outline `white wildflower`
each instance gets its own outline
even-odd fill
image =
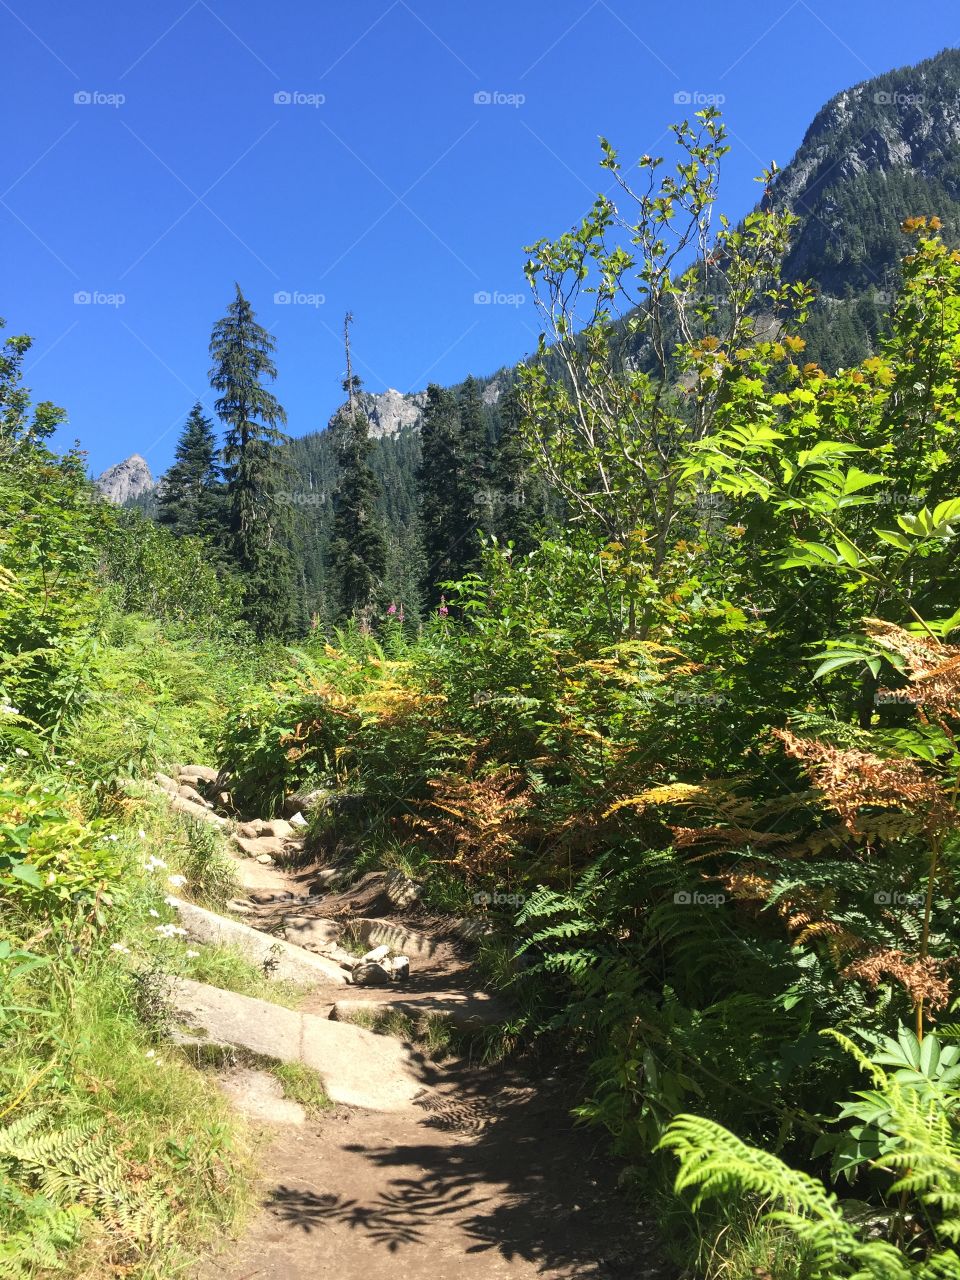
[[[55,873],[51,871],[48,875],[46,882],[48,886],[53,885],[56,881],[56,877]]]
[[[151,1060],[156,1058],[156,1051],[153,1049],[151,1049],[145,1052],[145,1059]]]
[[[172,924],[163,924],[155,927],[155,932],[159,935],[165,938],[171,938],[179,936],[187,937],[187,931]]]
[[[122,943],[112,943],[110,949],[110,950],[119,954],[123,954],[125,955],[130,954],[130,949]]]
[[[186,958],[197,958],[200,954],[197,950],[188,949],[185,953]]]
[[[168,883],[176,888],[180,888],[187,883],[187,878],[181,874],[173,874],[168,877]]]
[[[20,757],[25,757],[29,754],[27,750],[19,747],[15,748],[15,754]]]
[[[144,864],[145,870],[152,871],[166,869],[167,864],[161,859],[152,854],[151,856]]]
[[[141,827],[142,828],[138,828],[138,837],[142,840],[146,838],[146,834],[145,830]]]
[[[148,912],[149,915],[154,918],[159,918],[159,912],[151,907]]]

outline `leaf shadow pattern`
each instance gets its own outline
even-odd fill
[[[331,1232],[328,1249],[343,1249],[343,1232],[358,1234],[372,1250],[414,1262],[414,1254],[477,1256],[522,1269],[532,1264],[538,1272],[580,1280],[673,1279],[677,1270],[665,1260],[658,1240],[617,1186],[619,1164],[609,1158],[603,1136],[575,1126],[569,1110],[572,1097],[554,1081],[535,1080],[512,1070],[447,1067],[441,1072],[423,1063],[423,1076],[433,1084],[414,1103],[420,1117],[414,1125],[386,1123],[373,1141],[358,1136],[337,1145],[349,1164],[325,1156],[318,1176],[329,1178],[332,1165],[360,1171],[358,1184],[371,1189],[357,1198],[302,1181],[274,1185],[265,1202],[272,1219],[299,1236]]]
[[[401,1246],[424,1243],[425,1230],[430,1220],[463,1212],[480,1204],[483,1197],[471,1197],[469,1185],[454,1185],[437,1177],[420,1181],[409,1179],[394,1180],[372,1205],[363,1206],[334,1194],[318,1195],[313,1192],[279,1185],[268,1195],[267,1206],[271,1213],[287,1226],[309,1233],[322,1226],[335,1223],[366,1232],[373,1242],[395,1253]]]

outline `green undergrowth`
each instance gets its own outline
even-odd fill
[[[303,1063],[280,1063],[268,1068],[282,1086],[285,1097],[299,1103],[305,1110],[310,1118],[317,1119],[330,1110],[334,1105],[326,1092],[322,1079],[318,1072]]]

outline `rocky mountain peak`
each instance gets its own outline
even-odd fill
[[[94,482],[97,489],[106,500],[116,505],[122,505],[128,501],[139,497],[155,487],[155,482],[148,464],[141,455],[135,453],[128,458],[104,471]]]

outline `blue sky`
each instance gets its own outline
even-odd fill
[[[597,165],[597,135],[607,134],[625,157],[666,150],[665,128],[689,109],[674,102],[678,92],[722,95],[733,148],[724,175],[722,207],[737,217],[755,201],[754,174],[772,158],[786,164],[818,107],[841,88],[959,42],[952,6],[904,6],[881,0],[690,1],[683,7],[624,0],[491,0],[470,7],[447,0],[275,0],[155,0],[149,4],[0,0],[4,161],[0,182],[0,239],[6,332],[33,334],[27,381],[37,395],[66,406],[71,418],[60,443],[80,439],[95,472],[138,450],[158,473],[168,466],[180,427],[195,398],[213,404],[207,381],[209,333],[238,280],[278,342],[279,394],[294,435],[321,428],[338,402],[343,312],[353,310],[356,364],[369,389],[411,389],[491,371],[534,348],[538,324],[522,277],[523,245],[568,228],[606,183]]]

